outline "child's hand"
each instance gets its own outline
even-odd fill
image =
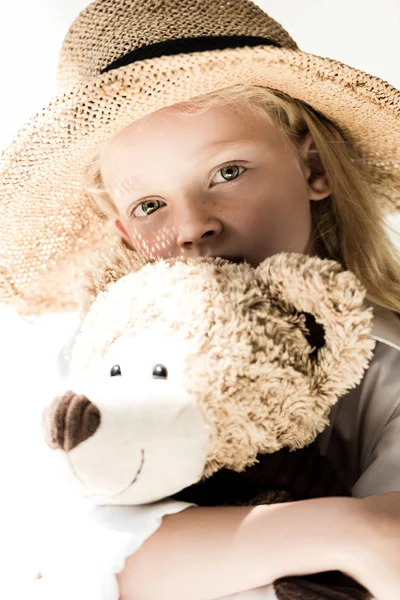
[[[392,492],[369,497],[359,500],[359,512],[361,527],[361,533],[358,546],[359,550],[354,559],[354,571],[345,570],[370,590],[377,600],[397,600],[400,596],[400,492]]]

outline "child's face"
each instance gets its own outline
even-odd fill
[[[117,206],[120,216],[115,222],[120,234],[132,247],[152,258],[214,256],[245,259],[254,267],[267,257],[279,252],[308,252],[311,229],[310,201],[325,197],[330,193],[324,175],[308,183],[310,171],[307,165],[308,156],[314,151],[312,140],[307,136],[301,149],[300,164],[284,135],[264,118],[244,111],[238,112],[231,107],[214,107],[199,115],[182,116],[166,109],[134,123],[117,134],[103,147],[100,162],[105,187]]]

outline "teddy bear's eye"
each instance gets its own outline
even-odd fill
[[[113,366],[110,371],[110,375],[111,377],[116,376],[121,376],[122,374],[121,370],[120,365],[117,364]]]
[[[154,367],[153,372],[153,378],[158,379],[167,379],[168,375],[168,371],[166,367],[162,364],[158,364]]]

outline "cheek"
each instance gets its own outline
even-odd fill
[[[283,160],[276,168],[270,180],[271,184],[269,190],[274,198],[286,207],[297,209],[300,205],[308,204],[308,191],[307,184],[303,175],[297,165],[292,162],[286,161],[286,167]]]
[[[254,216],[259,219],[267,218],[275,220],[281,218],[289,219],[298,218],[302,215],[307,215],[309,211],[309,202],[307,186],[301,173],[292,164],[290,169],[278,165],[276,169],[266,172],[247,190],[246,197],[249,216]]]
[[[287,177],[276,177],[260,182],[250,190],[245,203],[246,209],[242,215],[242,227],[254,233],[258,240],[267,246],[266,250],[270,253],[278,251],[303,251],[308,240],[311,229],[311,217],[310,204],[305,183],[300,173],[288,173]]]
[[[143,254],[148,258],[167,258],[174,255],[175,243],[175,237],[173,228],[164,226],[156,229],[150,224],[141,223],[137,226],[131,222],[127,222],[127,228],[134,248]]]

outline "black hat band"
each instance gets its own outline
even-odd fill
[[[117,69],[142,60],[186,53],[201,52],[212,50],[217,50],[238,48],[248,46],[261,46],[268,45],[278,47],[281,45],[266,38],[255,36],[244,36],[236,35],[234,36],[209,36],[190,38],[183,38],[153,43],[133,50],[117,59],[101,70],[101,74]]]

